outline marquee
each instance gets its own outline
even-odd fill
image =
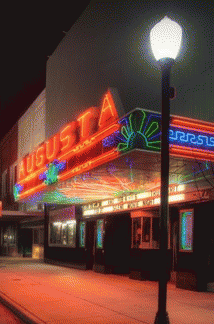
[[[101,108],[91,107],[78,117],[76,121],[72,121],[64,126],[61,130],[49,139],[40,145],[32,152],[26,156],[20,161],[18,169],[18,180],[14,187],[14,196],[17,201],[22,200],[46,188],[57,182],[61,182],[81,173],[85,172],[112,160],[131,150],[137,149],[159,153],[161,142],[161,114],[143,109],[137,108],[130,112],[122,118],[119,118],[117,108],[110,88],[103,98]],[[214,124],[182,117],[171,116],[169,133],[170,155],[192,159],[214,161]]]

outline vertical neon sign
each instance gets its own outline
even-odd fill
[[[85,231],[86,223],[83,221],[81,221],[80,224],[80,247],[83,247],[84,249],[85,245]]]
[[[181,211],[180,212],[180,251],[187,251],[192,252],[193,250],[193,210],[183,210]]]
[[[98,248],[102,249],[103,247],[103,234],[104,220],[98,220],[97,223],[97,248]]]

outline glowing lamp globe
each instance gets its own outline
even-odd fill
[[[157,61],[163,59],[169,58],[170,59],[176,59],[177,55],[178,55],[181,44],[182,36],[182,29],[179,25],[179,24],[165,16],[162,20],[153,27],[150,33],[150,40],[153,53]]]

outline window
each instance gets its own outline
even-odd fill
[[[152,242],[153,248],[159,248],[159,218],[155,217],[156,218],[152,218]]]
[[[103,248],[103,244],[104,230],[104,220],[97,220],[97,233],[96,246],[98,249],[102,249]]]
[[[62,243],[63,245],[67,245],[68,239],[68,225],[64,223],[62,225]]]
[[[76,245],[76,221],[74,220],[72,221],[67,224],[68,228],[68,239],[67,244],[73,247],[77,246]]]
[[[14,245],[16,242],[16,231],[15,227],[11,226],[9,226],[4,228],[3,227],[2,235],[3,233],[2,241],[3,245]]]
[[[154,249],[159,248],[159,217],[134,217],[136,218],[132,218],[132,248],[141,248],[141,249],[145,248]]]
[[[193,220],[194,216],[193,213],[193,209],[188,209],[190,210],[181,210],[180,213],[180,239],[179,250],[185,252],[193,252]]]
[[[134,218],[132,221],[132,228],[133,232],[132,239],[132,247],[137,248],[139,248],[141,244],[142,240],[142,232],[141,219],[143,218]]]
[[[50,227],[49,245],[59,245],[64,246],[75,247],[76,245],[76,222],[75,220],[71,220],[69,221],[65,221],[63,222],[59,221],[51,223],[49,229]]]
[[[49,243],[52,244],[56,243],[56,224],[51,223],[49,228],[50,230],[50,232]]]
[[[80,224],[80,232],[79,241],[80,239],[79,244],[79,246],[84,248],[85,246],[85,233],[86,223],[83,221],[81,221]]]
[[[151,218],[149,217],[147,217],[143,219],[143,225],[142,238],[142,242],[150,242],[150,234]]]

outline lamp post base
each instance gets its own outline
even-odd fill
[[[166,311],[165,313],[161,312],[158,311],[156,315],[155,321],[154,324],[170,324],[169,319],[168,313]]]

